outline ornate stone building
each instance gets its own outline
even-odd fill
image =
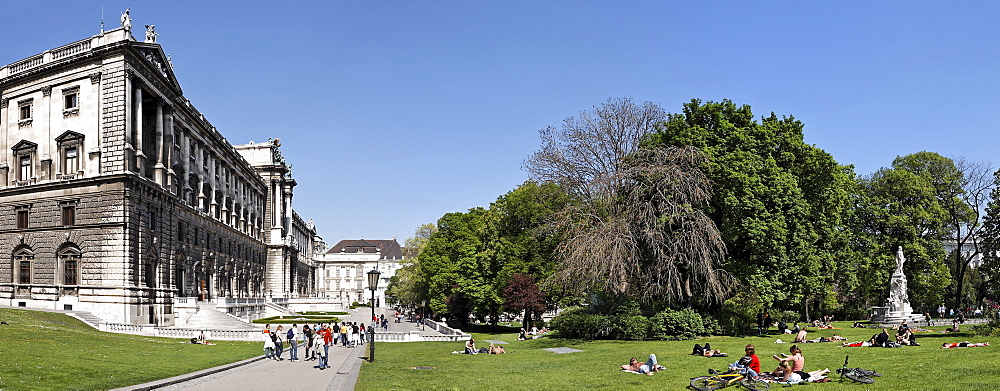
[[[383,240],[342,240],[332,247],[318,259],[317,270],[318,275],[317,292],[347,307],[353,302],[366,303],[371,299],[366,273],[373,269],[378,269],[381,273],[375,296],[378,305],[385,305],[385,291],[392,276],[402,267],[404,260],[402,249],[395,239]]]
[[[176,309],[197,301],[227,303],[229,313],[263,312],[263,297],[312,293],[315,227],[305,223],[290,209],[293,181],[283,160],[254,166],[227,141],[184,96],[169,62],[151,30],[143,43],[134,40],[124,14],[122,27],[0,67],[0,305],[89,311],[108,322],[165,325],[182,323]],[[279,156],[277,143],[267,143],[268,154]]]
[[[279,149],[280,141],[276,139],[261,144],[251,143],[234,147],[252,166],[268,185],[267,192],[268,212],[264,218],[264,229],[267,247],[267,270],[264,285],[265,293],[270,297],[294,298],[313,295],[316,265],[315,259],[322,251],[325,245],[317,234],[315,226],[312,220],[307,223],[292,209],[293,192],[296,182],[291,176],[291,171]]]

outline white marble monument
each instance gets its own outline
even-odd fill
[[[914,322],[924,318],[919,314],[913,313],[908,297],[907,290],[907,279],[903,271],[903,267],[905,260],[901,245],[897,250],[895,262],[896,268],[891,276],[889,297],[886,306],[882,307],[872,307],[873,313],[872,322],[885,323],[900,323],[904,321]]]

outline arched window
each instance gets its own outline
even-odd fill
[[[33,253],[30,248],[26,246],[23,246],[16,249],[13,254],[14,271],[16,275],[14,280],[21,284],[31,284],[32,280],[32,265],[34,258]]]
[[[74,245],[65,245],[57,254],[58,259],[61,266],[62,282],[65,285],[79,285],[81,280],[80,276],[81,260],[81,251]]]

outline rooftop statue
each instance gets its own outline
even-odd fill
[[[158,35],[155,31],[155,25],[145,25],[146,29],[147,29],[145,35],[145,43],[156,43],[156,38]]]
[[[122,26],[126,32],[130,32],[132,25],[131,19],[129,14],[130,12],[130,8],[127,8],[125,12],[121,15],[121,22]]]

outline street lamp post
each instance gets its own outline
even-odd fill
[[[375,294],[379,280],[380,273],[377,269],[373,269],[367,273],[368,281],[372,296],[370,304],[372,309],[372,318],[375,319]],[[370,349],[369,362],[375,362],[375,329],[371,324],[369,325]]]
[[[426,300],[422,300],[422,305],[421,312],[422,310],[421,321],[421,326],[423,332],[425,330],[426,320],[426,310],[427,300],[425,299]]]

